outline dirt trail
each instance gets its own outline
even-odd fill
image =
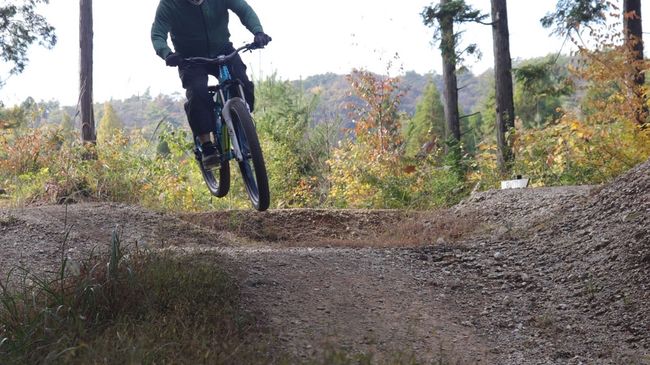
[[[438,212],[302,210],[278,210],[261,214],[249,211],[223,212],[173,216],[117,204],[85,204],[0,210],[0,270],[4,274],[12,265],[21,264],[43,271],[55,267],[66,231],[70,230],[65,253],[73,259],[83,257],[91,248],[108,249],[112,230],[118,225],[127,244],[136,244],[199,255],[206,250],[223,256],[241,285],[243,303],[278,340],[276,346],[298,357],[310,358],[326,348],[376,354],[376,359],[386,359],[398,352],[410,353],[425,362],[438,361],[443,355],[450,363],[519,364],[650,364],[650,163],[645,163],[606,187],[579,187],[494,191],[477,194],[450,210]]]

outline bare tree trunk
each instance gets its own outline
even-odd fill
[[[452,137],[459,143],[461,138],[460,127],[460,119],[458,107],[458,92],[456,70],[457,60],[456,62],[454,27],[452,16],[446,16],[439,19],[441,34],[441,41],[440,45],[443,62],[443,80],[444,88],[443,92],[444,102],[444,110],[447,127],[447,137]],[[441,0],[439,5],[443,6],[451,1],[449,0]]]
[[[497,141],[497,161],[500,172],[504,174],[509,171],[514,155],[506,137],[506,132],[514,128],[514,107],[513,94],[512,67],[509,43],[509,36],[506,0],[492,0],[491,4],[493,36],[493,45],[495,69],[496,99],[496,119]]]
[[[635,93],[643,106],[639,108],[636,113],[636,119],[639,124],[645,124],[648,110],[645,104],[646,99],[644,91],[645,77],[641,63],[644,61],[644,51],[643,34],[641,12],[641,0],[624,0],[623,15],[624,13],[624,31],[626,43],[633,52],[633,61],[636,65],[634,77]]]
[[[81,123],[82,141],[89,143],[95,143],[96,139],[95,126],[93,107],[93,29],[92,6],[92,0],[80,0],[80,95],[79,99],[81,114]]]

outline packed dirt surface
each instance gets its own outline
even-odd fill
[[[81,204],[66,206],[43,206],[0,210],[0,270],[3,276],[16,264],[40,271],[54,270],[63,254],[78,261],[91,250],[106,251],[115,227],[125,243],[198,255],[208,252],[227,258],[228,268],[240,282],[243,305],[278,339],[271,345],[300,359],[316,358],[326,349],[375,354],[375,360],[389,362],[398,353],[413,355],[423,363],[480,364],[650,364],[650,162],[644,163],[606,186],[545,188],[482,192],[474,195],[451,209],[435,212],[320,210],[233,211],[175,215],[152,212],[136,207],[112,204]]]

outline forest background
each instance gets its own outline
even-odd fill
[[[458,70],[462,137],[458,149],[451,145],[444,114],[441,76],[435,73],[423,74],[402,71],[399,55],[386,61],[383,74],[356,68],[346,75],[322,74],[291,82],[273,75],[257,80],[258,105],[255,116],[269,170],[274,207],[408,208],[427,209],[454,204],[473,191],[498,187],[499,181],[519,175],[530,178],[533,186],[603,183],[650,157],[649,129],[635,119],[635,111],[647,107],[647,99],[633,98],[628,75],[647,68],[647,62],[631,63],[622,32],[623,15],[614,8],[577,37],[566,34],[564,40],[577,46],[571,55],[553,53],[536,59],[516,60],[513,69],[514,80],[515,128],[507,132],[515,158],[507,175],[497,170],[496,151],[494,72],[490,69],[476,76],[461,64]],[[79,119],[76,106],[63,106],[55,101],[37,101],[30,97],[16,106],[4,106],[0,112],[3,127],[0,137],[0,188],[10,202],[65,202],[89,199],[129,202],[166,210],[198,210],[247,207],[244,189],[238,185],[226,200],[214,200],[202,184],[200,173],[194,162],[180,94],[154,96],[147,92],[121,100],[112,100],[94,105],[97,131],[96,159],[85,159],[88,147],[78,142]],[[476,58],[468,57],[464,65]]]

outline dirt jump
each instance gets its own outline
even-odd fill
[[[114,229],[127,244],[196,255],[219,255],[240,286],[243,306],[278,339],[273,344],[297,358],[311,359],[330,348],[355,353],[372,353],[377,362],[403,352],[425,363],[501,364],[650,364],[650,161],[603,186],[591,186],[495,190],[474,194],[453,208],[434,212],[383,210],[314,210],[228,211],[181,215],[154,212],[138,207],[106,203],[91,203],[0,209],[0,271],[2,275],[17,264],[45,272],[55,268],[62,255],[79,260],[90,251],[107,249]]]

